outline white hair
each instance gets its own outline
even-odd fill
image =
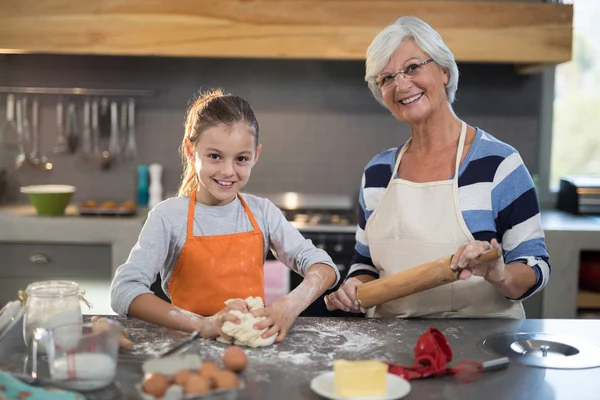
[[[458,85],[459,72],[453,54],[436,31],[424,21],[416,17],[410,16],[403,16],[378,33],[367,50],[366,57],[366,67],[365,80],[375,98],[383,105],[382,92],[375,82],[377,76],[389,60],[391,56],[398,46],[407,39],[411,39],[443,69],[448,71],[449,78],[445,88],[449,104],[453,103]]]

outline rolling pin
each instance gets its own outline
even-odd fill
[[[384,278],[376,279],[358,286],[357,289],[357,298],[363,308],[368,308],[430,289],[458,280],[459,271],[453,271],[450,267],[453,255],[449,255],[438,259],[391,275]],[[476,260],[480,262],[488,262],[502,257],[502,249],[495,249],[480,255]],[[327,296],[325,299],[326,306],[328,311],[333,311],[338,310],[336,306],[330,303]]]

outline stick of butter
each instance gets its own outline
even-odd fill
[[[386,364],[376,360],[361,360],[357,361],[339,360],[334,360],[334,387],[339,396],[347,397],[385,396],[387,391],[386,378],[388,368]]]

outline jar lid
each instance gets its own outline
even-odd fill
[[[20,321],[24,313],[24,302],[20,300],[14,300],[6,304],[0,311],[0,340],[5,336],[16,323]]]

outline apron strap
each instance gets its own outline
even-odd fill
[[[196,190],[194,190],[190,197],[190,204],[188,209],[187,230],[187,237],[193,237],[193,228],[194,214],[196,198]],[[240,193],[238,193],[237,196],[241,203],[243,208],[251,223],[254,231],[260,231],[260,228],[255,218],[244,199],[242,197]]]
[[[461,161],[464,149],[464,144],[466,140],[466,137],[467,125],[464,121],[460,121],[462,122],[461,131],[458,148],[457,151],[456,159],[455,168],[454,178],[457,179],[460,165],[460,161]]]
[[[467,124],[463,121],[461,121],[461,131],[459,139],[459,143],[456,157],[454,179],[458,178],[458,173],[464,149],[464,146],[466,139]],[[388,187],[395,178],[401,159],[413,137],[409,138],[400,151],[397,157],[394,167],[392,171],[392,175],[388,183]]]
[[[188,210],[187,231],[187,237],[193,237],[193,228],[194,214],[196,198],[197,186],[192,193],[190,197],[190,204]]]
[[[250,210],[247,204],[243,198],[242,197],[240,193],[238,193],[237,196],[242,204],[243,208],[251,223],[255,232],[261,231],[260,230],[260,228],[253,214]]]
[[[412,138],[411,136],[406,142],[399,152],[397,156],[396,161],[394,167],[392,171],[392,175],[389,182],[388,183],[387,187],[389,187],[392,182],[397,174],[400,162],[403,155],[407,149],[410,142],[411,142]]]

